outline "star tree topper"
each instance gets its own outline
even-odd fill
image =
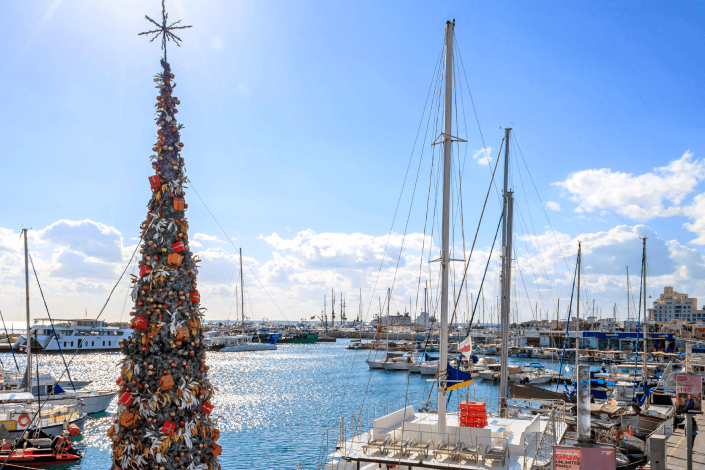
[[[167,26],[168,13],[165,10],[165,0],[161,0],[162,10],[162,23],[160,24],[149,17],[145,15],[145,18],[152,23],[157,26],[158,29],[140,33],[138,35],[145,35],[154,34],[150,42],[154,41],[157,37],[162,36],[162,48],[164,51],[164,60],[166,61],[167,57],[166,52],[166,45],[168,40],[173,40],[179,48],[181,39],[172,32],[172,30],[179,29],[184,29],[191,28],[191,25],[185,26],[174,26],[181,22],[181,19]]]

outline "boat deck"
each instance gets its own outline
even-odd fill
[[[669,438],[667,442],[667,468],[670,470],[686,470],[687,466],[687,442],[685,438],[685,429],[677,428]],[[692,459],[693,469],[705,469],[705,436],[702,434],[705,433],[705,415],[695,415],[699,432],[694,441]]]
[[[535,457],[545,462],[546,449],[550,449],[549,442],[540,442],[551,418],[536,415],[518,418],[488,417],[488,425],[483,428],[461,427],[458,414],[448,414],[446,432],[442,435],[438,433],[438,415],[434,413],[415,413],[412,406],[375,420],[372,428],[347,440],[336,446],[336,451],[324,466],[325,470],[344,470],[382,468],[394,466],[405,469],[467,469],[488,470],[498,468],[522,469],[531,467]],[[565,422],[554,419],[551,423],[555,427],[558,440],[565,429]],[[498,451],[504,454],[504,459],[490,459]],[[544,452],[536,452],[541,446]]]

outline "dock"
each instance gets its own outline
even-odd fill
[[[681,429],[675,429],[667,442],[667,468],[670,470],[687,470],[687,443],[685,433],[685,428]],[[692,469],[705,469],[705,415],[696,415],[695,418],[699,431],[693,446]]]

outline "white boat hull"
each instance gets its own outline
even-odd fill
[[[408,371],[410,367],[410,363],[404,362],[386,362],[382,365],[385,370],[401,371]]]
[[[370,369],[382,369],[384,368],[383,363],[382,361],[370,360],[369,359],[365,361],[368,365]]]
[[[273,350],[277,350],[277,346],[273,344],[261,343],[248,343],[250,344],[245,344],[226,346],[219,350],[222,352],[245,352],[256,351]]]
[[[64,394],[50,395],[48,398],[44,396],[37,398],[43,402],[46,400],[48,404],[59,405],[69,405],[75,403],[77,399],[82,401],[81,411],[90,414],[100,413],[106,411],[115,396],[117,395],[118,391],[101,392],[93,391],[87,391],[83,392],[79,391],[77,392],[67,392]]]

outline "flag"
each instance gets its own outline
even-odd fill
[[[309,319],[311,320],[315,320],[315,318],[317,317],[313,316]]]
[[[448,364],[448,385],[446,388],[447,391],[450,391],[465,387],[473,383],[472,376],[470,373],[462,371]]]
[[[455,384],[447,387],[445,391],[450,391],[465,387],[470,385],[474,382],[471,378],[470,380],[458,383]]]
[[[468,335],[466,339],[459,343],[458,348],[458,352],[462,353],[465,358],[469,360],[471,358],[472,352],[472,343],[470,335]]]

